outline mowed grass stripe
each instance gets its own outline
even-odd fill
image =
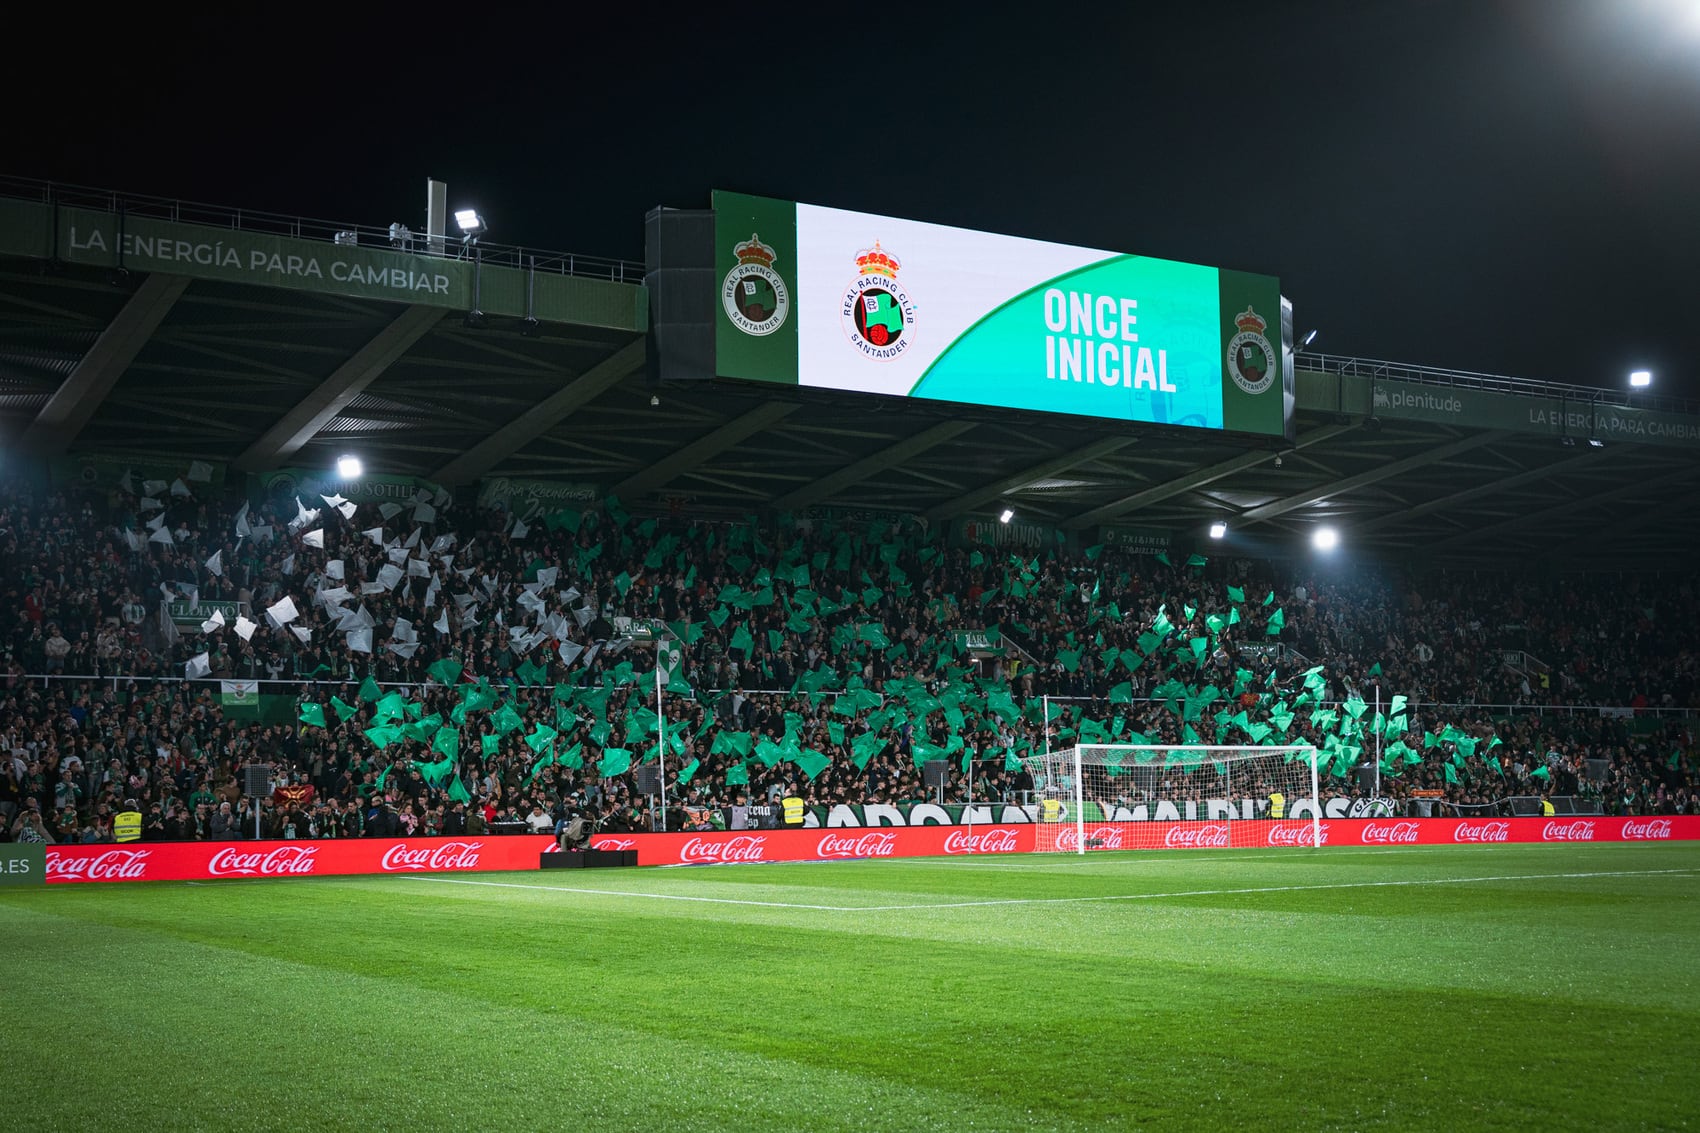
[[[666,1035],[643,1020],[665,1002],[629,1003],[639,1015],[576,988],[572,964],[560,965],[554,977],[504,989],[466,974],[458,991],[411,979],[405,969],[380,976],[297,963],[115,927],[78,924],[76,957],[89,965],[74,979],[40,950],[11,971],[18,983],[7,1003],[14,1015],[32,1020],[28,1044],[17,1029],[0,1041],[15,1085],[6,1098],[8,1128],[97,1128],[120,1123],[162,1128],[326,1129],[531,1129],[560,1122],[624,1129],[796,1128],[779,1108],[786,1097],[810,1106],[822,1128],[851,1128],[868,1112],[901,1115],[905,1128],[1033,1128],[1030,1117],[949,1089],[960,1077],[921,1085],[833,1066],[830,1059],[794,1059],[777,1048],[742,1052],[714,1025]],[[8,911],[0,937],[9,955],[19,954],[14,928],[40,938],[64,940],[39,914]],[[1038,1125],[1085,1129],[1052,1111]],[[148,989],[143,1003],[134,1002],[138,983]]]
[[[560,1115],[594,1094],[611,1128],[990,1128],[1268,1125],[1328,1128],[1519,1128],[1532,1124],[1677,1125],[1687,1113],[1685,1068],[1696,1055],[1696,880],[1690,875],[1643,876],[1213,896],[1140,903],[1105,902],[862,914],[429,885],[393,878],[60,888],[0,895],[0,947],[29,959],[31,1032],[0,1032],[0,1055],[37,1043],[77,1050],[88,1005],[169,1002],[169,1010],[144,1017],[155,1049],[199,1043],[204,1008],[181,967],[219,970],[219,1009],[234,1003],[236,1070],[221,1070],[221,1091],[270,1072],[241,1042],[266,1027],[265,1005],[285,1000],[290,1064],[317,1078],[290,1085],[310,1113],[332,1113],[351,1073],[377,1076],[356,1091],[362,1127],[530,1127],[542,1110],[486,1107],[493,1093],[535,1098]],[[863,862],[803,869],[732,867],[621,873],[620,885],[850,904],[884,892],[1032,893],[1034,881],[942,862]],[[1305,852],[1270,864],[1199,855],[1196,872],[1168,868],[1161,881],[1201,888],[1330,878],[1341,881],[1482,867],[1624,873],[1695,866],[1694,847],[1578,848],[1572,854],[1440,851],[1377,867]],[[32,1061],[24,1112],[50,1127],[83,1127],[80,1095],[109,1080],[80,1067],[57,1093]],[[510,1047],[544,1044],[553,1029],[586,1039],[557,1045],[560,1058],[520,1055],[490,1092],[413,1055],[383,1057],[425,1043],[463,1069],[510,1058]],[[404,1106],[392,1123],[381,1099],[410,1082],[470,1092],[480,1110]],[[148,1063],[161,1091],[192,1095],[206,1070],[203,1055]],[[1109,889],[1153,881],[1133,855],[1125,872],[1095,866]],[[623,1061],[618,1076],[575,1068],[599,1050]],[[76,989],[75,1009],[53,1010],[52,980]],[[365,1019],[317,1038],[312,1019]],[[702,1060],[719,1058],[734,1082],[713,1084]],[[215,1127],[262,1127],[244,1113]],[[370,988],[372,1014],[353,1016]]]

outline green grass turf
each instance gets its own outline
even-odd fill
[[[1690,1128],[1700,1123],[1693,1068],[1700,1053],[1700,844],[1133,853],[481,875],[62,886],[0,894],[0,957],[4,957],[0,1127],[16,1129],[144,1128],[996,1129],[1225,1128],[1361,1129]]]

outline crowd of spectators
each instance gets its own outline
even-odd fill
[[[1695,811],[1693,711],[1700,707],[1699,600],[1691,578],[1463,573],[1222,558],[1200,563],[1062,542],[1041,548],[960,543],[902,520],[773,518],[737,524],[627,515],[616,501],[524,517],[450,502],[440,494],[356,505],[303,492],[252,503],[201,480],[73,488],[15,476],[0,485],[0,633],[6,682],[0,702],[0,837],[110,841],[118,812],[142,812],[144,839],[339,837],[555,829],[579,814],[605,829],[651,830],[661,818],[633,775],[656,746],[654,647],[627,643],[625,617],[667,623],[667,828],[716,828],[793,790],[813,804],[922,801],[921,752],[950,760],[949,798],[1022,802],[1031,784],[1013,757],[1085,739],[1248,743],[1208,712],[1182,719],[1176,688],[1220,687],[1226,704],[1263,721],[1310,686],[1316,705],[1408,699],[1406,731],[1377,730],[1421,757],[1383,763],[1382,794],[1434,792],[1452,808],[1493,808],[1512,796],[1579,795],[1614,813]],[[403,691],[416,731],[381,742],[376,690]],[[291,698],[286,717],[226,704],[227,681],[259,681],[260,702]],[[1363,793],[1356,765],[1375,762],[1369,745],[1333,766],[1339,793]],[[1286,740],[1324,744],[1332,728],[1295,711]],[[487,706],[466,709],[475,688],[516,714],[504,728]],[[245,795],[243,769],[263,765],[273,793]],[[990,632],[1002,653],[976,655],[963,632]],[[221,603],[237,603],[243,619],[201,627]],[[631,752],[631,769],[602,774],[608,752]],[[788,752],[776,762],[750,758],[749,742]],[[321,706],[324,724],[304,720],[305,705]],[[811,774],[797,753],[826,757]],[[1153,625],[1174,625],[1154,647]]]

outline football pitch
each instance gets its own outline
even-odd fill
[[[473,1129],[514,1128],[826,1130],[1691,1128],[1700,1123],[1700,843],[1032,855],[650,869],[64,886],[1,893],[3,1128]]]

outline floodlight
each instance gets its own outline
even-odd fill
[[[1604,442],[1596,437],[1590,437],[1588,443],[1591,448],[1604,448]]]
[[[487,232],[487,225],[484,219],[475,209],[464,209],[455,211],[455,221],[466,238],[475,238]]]
[[[363,474],[363,462],[357,456],[346,454],[339,457],[336,462],[336,470],[338,478],[342,480],[352,480],[359,479]]]
[[[1318,330],[1312,329],[1303,335],[1297,345],[1296,350],[1304,350],[1309,348],[1318,336]]]
[[[1001,513],[999,517],[1000,524],[1008,524],[1014,517],[1014,513],[1012,509],[1006,508]]]
[[[1640,370],[1629,373],[1629,383],[1631,387],[1638,388],[1645,388],[1651,385],[1652,379],[1652,375],[1650,371],[1644,370]]]
[[[1333,550],[1338,546],[1339,538],[1337,531],[1331,527],[1325,526],[1317,529],[1312,536],[1312,544],[1318,551],[1328,552]]]
[[[1209,534],[1210,538],[1218,540],[1224,538],[1228,530],[1227,525],[1223,522],[1214,522],[1209,529]]]

